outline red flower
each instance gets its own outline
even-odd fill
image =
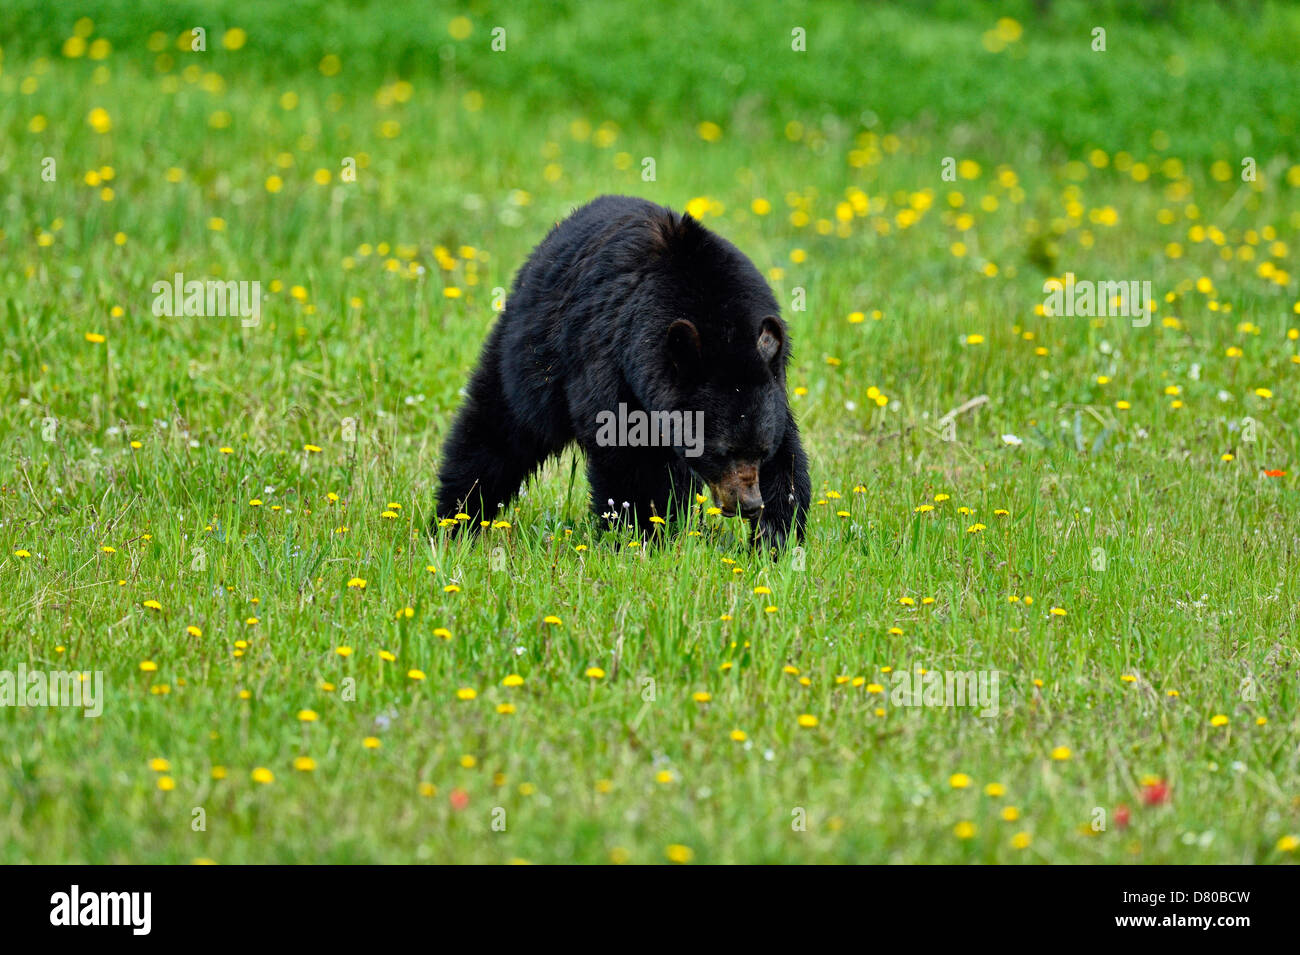
[[[1153,806],[1161,805],[1168,801],[1170,791],[1168,784],[1162,780],[1142,786],[1142,798],[1144,805]]]
[[[469,803],[469,794],[464,790],[460,788],[454,788],[450,794],[450,803],[453,810],[460,811],[466,808]]]
[[[1281,477],[1285,476],[1287,472],[1285,470],[1277,469],[1264,470],[1264,475],[1268,477]]]
[[[1126,804],[1119,804],[1114,811],[1114,819],[1116,826],[1120,829],[1125,829],[1129,825],[1131,818],[1131,812],[1129,808]]]

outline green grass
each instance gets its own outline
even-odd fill
[[[0,165],[6,185],[0,239],[0,668],[103,670],[108,699],[98,720],[68,709],[0,707],[0,862],[664,861],[669,846],[688,846],[696,862],[1292,862],[1278,840],[1300,831],[1297,648],[1300,153],[1296,149],[1298,12],[1282,4],[1006,7],[826,3],[720,11],[712,4],[666,3],[650,14],[558,3],[524,14],[505,4],[249,4],[244,15],[186,2],[143,12],[126,2],[64,7],[18,0],[0,34]],[[493,299],[552,223],[591,196],[627,192],[697,211],[767,272],[793,331],[792,400],[810,453],[815,501],[802,563],[751,556],[732,521],[638,549],[593,527],[571,455],[548,467],[494,528],[473,539],[426,536],[440,443],[493,315]],[[1092,280],[1150,279],[1159,303],[1152,323],[1037,315],[1045,278],[1070,272]],[[259,280],[268,296],[261,319],[154,316],[152,286],[179,271],[191,279]],[[891,705],[889,669],[1000,672],[999,712]],[[106,59],[64,55],[81,15],[112,45]],[[177,34],[207,23],[207,52],[178,51]],[[940,416],[981,394],[989,399],[945,430]],[[1009,44],[990,32],[1005,13],[1024,27]],[[947,156],[974,162],[955,183],[939,175]],[[1143,806],[1143,784],[1168,783],[1164,805]],[[791,26],[807,27],[808,53],[790,51]],[[505,24],[507,51],[489,52],[490,28]],[[340,182],[343,156],[357,159],[358,181]],[[1096,25],[1108,28],[1107,53],[1088,47]],[[222,47],[230,27],[247,31],[242,49]]]

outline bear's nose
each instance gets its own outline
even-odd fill
[[[757,518],[763,509],[764,505],[762,497],[757,487],[743,491],[738,503],[742,514],[745,518],[752,519]]]

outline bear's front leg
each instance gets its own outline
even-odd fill
[[[693,474],[671,455],[643,449],[597,447],[587,450],[592,512],[612,526],[616,524],[635,525],[644,537],[657,527],[652,517],[675,523],[682,519],[700,486]]]
[[[784,439],[773,457],[760,466],[759,483],[763,499],[763,509],[756,521],[752,522],[754,531],[752,541],[755,547],[771,551],[774,557],[782,550],[792,532],[799,543],[803,541],[807,514],[811,497],[811,487],[806,457],[792,415],[787,423]]]

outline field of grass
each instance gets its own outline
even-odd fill
[[[0,670],[102,671],[104,712],[0,705],[0,862],[1294,862],[1300,839],[1300,502],[1300,67],[1300,10],[1285,4],[1025,3],[652,5],[354,3],[228,4],[9,1],[0,41]],[[693,213],[746,251],[769,278],[792,330],[791,397],[810,457],[815,498],[804,548],[773,562],[751,554],[737,522],[706,516],[707,532],[638,546],[591,523],[581,462],[566,454],[480,536],[428,536],[439,447],[502,293],[529,250],[569,210],[602,193],[635,193]],[[1071,273],[1082,280],[1152,282],[1150,321],[1045,315],[1044,281]],[[153,284],[184,278],[260,282],[261,318],[155,315]],[[919,671],[999,673],[997,711],[898,704],[896,680]]]

